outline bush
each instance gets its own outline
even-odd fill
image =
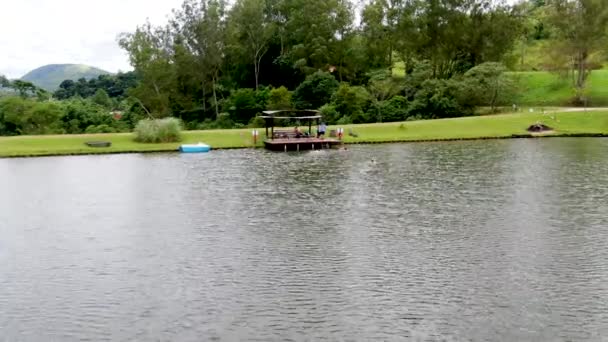
[[[402,96],[395,96],[387,101],[382,101],[377,104],[378,115],[379,115],[378,121],[386,122],[390,122],[403,121],[407,119],[408,113],[408,106],[407,99]]]
[[[106,125],[110,127],[118,123],[110,114],[108,110],[90,100],[74,99],[63,102],[63,114],[61,118],[63,129],[68,133],[72,134],[85,132],[88,127],[93,126]]]
[[[268,102],[268,110],[285,110],[292,109],[292,95],[286,87],[282,86],[281,87],[273,89],[270,92]]]
[[[463,83],[463,89],[467,89],[468,93],[468,101],[475,105],[490,106],[493,112],[497,106],[510,104],[516,96],[515,82],[510,78],[505,75],[506,67],[499,63],[488,62],[479,65],[471,69],[465,73]]]
[[[216,129],[230,129],[234,127],[235,123],[230,117],[231,116],[227,113],[220,113],[214,123]]]
[[[269,89],[263,88],[256,90],[248,88],[243,88],[234,91],[226,102],[225,108],[230,112],[232,121],[245,124],[258,113],[264,110],[266,107],[270,93]]]
[[[94,126],[92,125],[86,128],[85,133],[89,134],[108,133],[114,133],[118,130],[105,124],[101,124],[101,125]]]
[[[335,93],[339,86],[339,82],[330,73],[318,71],[318,72],[308,76],[296,89],[293,95],[294,104],[297,109],[317,109],[325,104],[330,102],[331,97]]]
[[[346,83],[342,83],[339,88],[332,97],[332,104],[334,104],[337,111],[343,115],[350,115],[353,123],[362,123],[374,121],[373,117],[371,118],[366,115],[371,103],[371,97],[368,91],[364,87],[356,86],[351,86]]]
[[[319,109],[323,118],[321,119],[328,124],[334,124],[340,119],[341,115],[337,111],[335,106],[331,104],[328,104],[324,105]]]
[[[153,120],[147,119],[139,121],[136,126],[134,131],[136,136],[135,140],[139,142],[148,143],[156,143],[177,142],[181,140],[181,122],[175,118],[167,118],[163,119],[157,119]]]
[[[262,118],[258,116],[252,118],[249,123],[248,126],[250,128],[261,128],[265,127],[265,120]]]
[[[31,99],[27,99],[20,97],[8,97],[0,100],[0,116],[3,121],[1,129],[3,134],[9,135],[22,134],[43,134],[62,133],[64,132],[61,126],[62,107],[54,102],[38,102]]]
[[[352,118],[348,115],[344,115],[335,123],[338,125],[345,125],[352,124],[353,122]]]
[[[447,80],[441,79],[431,79],[422,83],[421,88],[414,96],[414,100],[410,105],[410,109],[408,115],[419,115],[425,118],[441,118],[465,116],[473,114],[473,106],[467,103],[465,94],[460,90],[463,86],[462,82],[451,79]]]

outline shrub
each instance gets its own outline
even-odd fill
[[[268,102],[268,109],[273,110],[286,110],[292,108],[292,95],[286,87],[282,86],[281,87],[273,89],[270,92]]]
[[[455,117],[471,115],[473,112],[473,106],[466,102],[466,97],[460,89],[463,87],[462,82],[451,79],[447,80],[441,79],[431,79],[422,83],[421,88],[414,96],[414,100],[410,105],[410,109],[408,115],[419,115],[425,118],[440,118]]]
[[[352,118],[348,115],[344,115],[335,123],[338,125],[345,125],[352,124],[353,122]]]
[[[476,105],[490,106],[493,112],[496,106],[510,104],[516,96],[515,84],[512,79],[505,75],[506,67],[499,63],[488,62],[479,65],[471,69],[465,73],[463,83],[463,88],[467,88],[469,101]]]
[[[248,88],[242,88],[233,92],[227,101],[224,108],[230,112],[232,121],[245,124],[258,113],[265,109],[270,93],[269,89],[265,89],[256,90]]]
[[[249,123],[248,126],[250,128],[261,128],[265,127],[265,120],[262,118],[258,116],[252,118]]]
[[[175,118],[167,118],[163,119],[154,119],[156,120],[145,119],[138,122],[135,128],[135,140],[139,142],[148,143],[156,143],[177,142],[181,140],[181,122]]]
[[[406,98],[402,96],[395,96],[387,101],[383,101],[377,104],[378,107],[379,121],[385,122],[389,122],[402,121],[406,119],[408,115],[408,104]]]
[[[338,113],[335,106],[331,104],[325,104],[327,105],[323,105],[320,109],[321,114],[323,118],[322,120],[328,124],[334,124],[339,120],[341,115]]]
[[[111,109],[113,105],[112,101],[105,90],[101,89],[98,89],[94,96],[92,97],[92,101],[97,104],[107,109]]]
[[[200,130],[206,130],[215,129],[217,128],[214,120],[207,118],[209,119],[205,119],[203,122],[196,125],[195,129]]]
[[[368,91],[364,87],[356,86],[351,86],[346,83],[342,83],[339,88],[332,97],[332,104],[334,104],[337,111],[343,115],[350,115],[353,123],[363,123],[371,121],[374,121],[373,118],[369,118],[366,114],[371,104],[371,97]]]
[[[86,128],[85,133],[89,134],[108,133],[114,133],[118,130],[105,124],[101,124],[101,125],[94,126],[92,125]]]
[[[214,123],[215,124],[215,128],[220,129],[230,129],[234,127],[235,123],[230,117],[231,116],[227,113],[220,113]]]
[[[29,99],[18,97],[8,97],[0,101],[0,115],[4,121],[2,125],[2,133],[7,135],[20,134],[40,134],[63,133],[60,120],[63,113],[61,106],[53,102],[39,102]]]
[[[90,100],[77,99],[73,99],[63,102],[63,114],[61,119],[64,130],[68,133],[80,133],[85,132],[88,127],[92,126],[96,126],[104,124],[108,126],[112,126],[118,122],[109,114],[108,110]]]

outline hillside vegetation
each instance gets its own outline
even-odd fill
[[[69,79],[76,80],[83,78],[88,79],[96,78],[100,75],[109,74],[109,72],[90,66],[78,64],[49,64],[33,70],[21,77],[21,80],[30,82],[39,87],[48,91],[53,91],[58,88],[62,81]]]

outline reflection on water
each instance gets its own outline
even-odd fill
[[[403,144],[352,147],[349,151],[330,151],[289,154],[253,150],[217,151],[202,155],[158,154],[0,160],[0,332],[9,341],[71,340],[172,340],[176,341],[223,340],[388,340],[410,338],[425,340],[598,340],[608,335],[608,154],[608,141],[597,139],[551,139],[533,140]]]

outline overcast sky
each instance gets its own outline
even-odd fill
[[[8,0],[1,0],[0,19],[0,73],[10,78],[17,78],[35,68],[48,64],[74,63],[91,65],[112,72],[131,70],[127,56],[118,46],[116,37],[122,32],[132,32],[148,18],[154,24],[164,24],[172,9],[180,7],[182,0]]]

